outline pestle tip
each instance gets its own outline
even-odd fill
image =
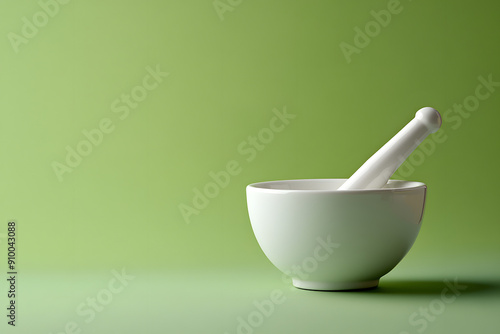
[[[441,116],[439,112],[433,108],[429,107],[424,107],[417,111],[415,117],[419,120],[424,123],[431,132],[432,133],[436,132],[441,126],[442,122]]]

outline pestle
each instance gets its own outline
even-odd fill
[[[365,189],[373,189],[382,188],[397,169],[413,151],[428,135],[437,131],[440,127],[442,123],[441,117],[438,111],[430,107],[424,107],[417,111],[414,118],[381,148],[366,161],[338,190]]]

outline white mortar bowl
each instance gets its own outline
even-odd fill
[[[346,290],[372,288],[378,286],[379,279],[395,267],[407,253],[413,244],[419,232],[425,204],[426,185],[419,182],[392,180],[382,189],[359,190],[336,190],[346,179],[311,179],[263,182],[247,186],[247,203],[251,224],[258,243],[269,260],[282,272],[292,277],[293,285],[298,288],[314,290]]]

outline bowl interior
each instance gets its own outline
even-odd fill
[[[272,181],[250,184],[249,187],[260,189],[295,191],[335,191],[348,179],[300,179],[298,180],[292,180]],[[425,184],[420,182],[399,180],[390,180],[383,188],[377,189],[349,190],[344,190],[341,192],[378,191],[406,190],[421,187],[425,187]]]

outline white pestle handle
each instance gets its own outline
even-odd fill
[[[382,188],[397,169],[406,159],[411,153],[428,135],[437,131],[440,127],[442,123],[441,117],[438,111],[429,107],[424,107],[416,112],[415,118],[411,121],[361,166],[338,190],[363,189],[371,189]]]

